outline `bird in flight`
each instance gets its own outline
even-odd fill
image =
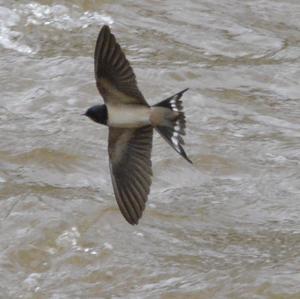
[[[120,46],[111,32],[109,26],[105,25],[101,29],[96,44],[94,55],[94,65],[96,85],[106,104],[92,106],[84,113],[87,117],[100,124],[108,126],[109,132],[108,143],[109,165],[114,193],[121,213],[130,224],[137,224],[143,213],[150,189],[152,173],[151,153],[152,149],[153,128],[169,143],[169,145],[186,160],[191,163],[183,148],[184,142],[182,135],[185,135],[185,118],[181,98],[186,89],[152,106],[149,105],[137,86],[136,77],[130,64]]]

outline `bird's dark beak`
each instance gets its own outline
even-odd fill
[[[84,114],[81,114],[81,116],[86,116],[86,113],[82,113]]]

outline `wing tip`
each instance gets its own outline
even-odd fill
[[[126,221],[131,225],[134,226],[134,225],[138,225],[140,218],[141,220],[142,215],[139,216],[139,218],[137,218],[130,216],[132,217],[127,217],[127,214],[126,217],[122,210],[121,209],[121,213]],[[127,211],[126,211],[127,213],[129,212]]]
[[[133,226],[138,225],[139,221],[139,219],[129,222],[128,220],[129,224],[131,224]]]
[[[107,31],[110,32],[111,31],[109,25],[105,24],[104,24],[101,29],[101,32]]]

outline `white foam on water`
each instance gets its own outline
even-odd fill
[[[52,6],[39,4],[40,3],[28,3],[30,4],[20,5],[19,9],[23,14],[27,15],[27,24],[41,25],[45,25],[53,27],[57,29],[68,30],[79,28],[85,28],[93,24],[103,24],[105,23],[110,25],[114,23],[113,18],[105,14],[100,14],[97,12],[91,12],[87,11],[83,12],[75,7],[70,8],[66,6],[57,4]]]
[[[10,9],[4,7],[0,7],[0,46],[1,46],[7,49],[12,49],[24,54],[29,54],[33,53],[33,49],[31,47],[24,43],[22,43],[22,39],[23,35],[22,33],[11,29],[11,27],[16,26],[20,21],[20,17],[17,13]]]

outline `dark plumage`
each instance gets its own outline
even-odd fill
[[[182,136],[185,135],[185,118],[180,98],[186,89],[155,105],[150,107],[138,88],[135,75],[120,46],[111,32],[109,27],[104,25],[101,30],[97,40],[94,57],[96,85],[106,104],[93,106],[86,111],[85,115],[94,121],[109,126],[108,148],[110,169],[114,193],[121,212],[127,221],[131,224],[137,224],[144,211],[152,180],[152,169],[151,158],[153,131],[154,127],[161,135],[182,157],[191,162],[182,147],[184,143]]]
[[[94,121],[100,124],[107,125],[107,121],[108,117],[106,105],[96,105],[91,107],[86,111],[85,115],[92,119]]]

